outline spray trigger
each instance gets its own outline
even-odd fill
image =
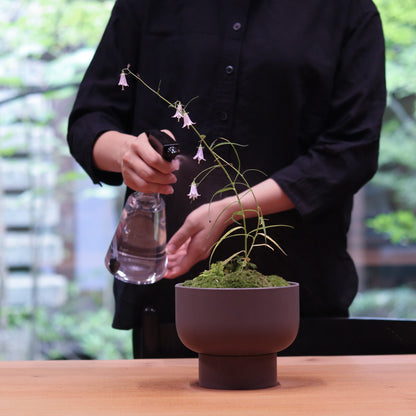
[[[150,143],[155,150],[166,160],[170,162],[180,153],[180,148],[178,143],[170,136],[166,133],[159,130],[150,130],[146,132],[147,136]]]

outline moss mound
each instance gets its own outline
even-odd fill
[[[221,261],[211,265],[210,269],[206,270],[192,280],[188,280],[183,283],[183,286],[189,287],[210,288],[252,288],[289,286],[289,283],[281,277],[276,275],[266,276],[256,270],[256,266],[250,263],[249,265],[243,268],[241,259],[238,259],[225,265]]]

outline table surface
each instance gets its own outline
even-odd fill
[[[198,363],[196,359],[174,359],[99,361],[50,361],[0,362],[0,415],[62,416],[107,415],[227,415],[265,415],[352,416],[387,415],[391,416],[416,415],[416,355],[391,355],[385,356],[295,357],[277,357],[279,386],[261,390],[227,391],[205,389],[198,386]]]

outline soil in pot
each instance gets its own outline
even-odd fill
[[[256,266],[250,262],[247,268],[242,268],[242,259],[236,259],[236,260],[226,264],[220,261],[211,265],[211,267],[203,272],[198,276],[191,280],[188,280],[183,283],[183,286],[188,287],[213,288],[245,288],[268,287],[276,287],[289,286],[289,284],[286,280],[279,276],[275,275],[266,276],[256,270]]]

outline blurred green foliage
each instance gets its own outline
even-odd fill
[[[370,289],[358,294],[350,308],[350,313],[352,317],[371,317],[380,318],[403,319],[416,319],[416,311],[415,306],[416,290],[410,287],[402,286],[402,287],[383,289]]]
[[[8,158],[17,155],[32,155],[31,169],[36,169],[37,157],[32,156],[38,151],[41,162],[47,159],[49,169],[56,171],[58,186],[52,190],[55,198],[61,198],[61,193],[70,193],[71,188],[65,185],[86,175],[72,171],[72,162],[65,139],[68,113],[74,94],[99,41],[114,4],[113,0],[0,0],[0,20],[2,35],[0,46],[0,158]],[[58,309],[37,305],[36,294],[28,307],[6,307],[0,305],[1,331],[5,324],[10,331],[24,331],[35,336],[30,356],[21,358],[86,358],[101,359],[132,358],[130,332],[114,330],[111,326],[112,310],[101,301],[85,303],[85,296],[92,300],[94,293],[74,293],[73,286],[69,294],[69,301]],[[30,189],[31,194],[39,194],[40,189]],[[6,298],[1,294],[1,302]]]
[[[416,89],[415,65],[416,61],[416,2],[412,0],[375,0],[382,18],[386,44],[386,65],[388,96],[388,106],[385,116],[382,132],[379,165],[379,170],[371,184],[383,188],[388,198],[389,212],[383,212],[379,214],[390,214],[387,216],[383,215],[380,220],[371,221],[367,224],[377,232],[387,234],[391,242],[404,244],[415,241],[409,237],[409,231],[412,236],[416,231],[399,225],[403,223],[403,211],[406,211],[407,224],[414,223],[416,204],[416,147],[416,115],[415,111]]]
[[[55,359],[97,359],[101,360],[122,359],[133,359],[131,331],[121,331],[115,330],[111,327],[112,315],[108,309],[102,307],[98,304],[87,307],[81,305],[79,301],[73,300],[61,308],[55,309],[44,307],[37,307],[34,313],[30,308],[8,308],[3,311],[7,321],[8,330],[23,329],[29,332],[34,329],[36,337],[34,358],[50,360]]]
[[[412,211],[399,210],[397,211],[385,214],[381,214],[374,218],[367,221],[368,226],[369,226],[379,233],[384,233],[388,234],[393,244],[403,244],[416,243],[416,218]]]

